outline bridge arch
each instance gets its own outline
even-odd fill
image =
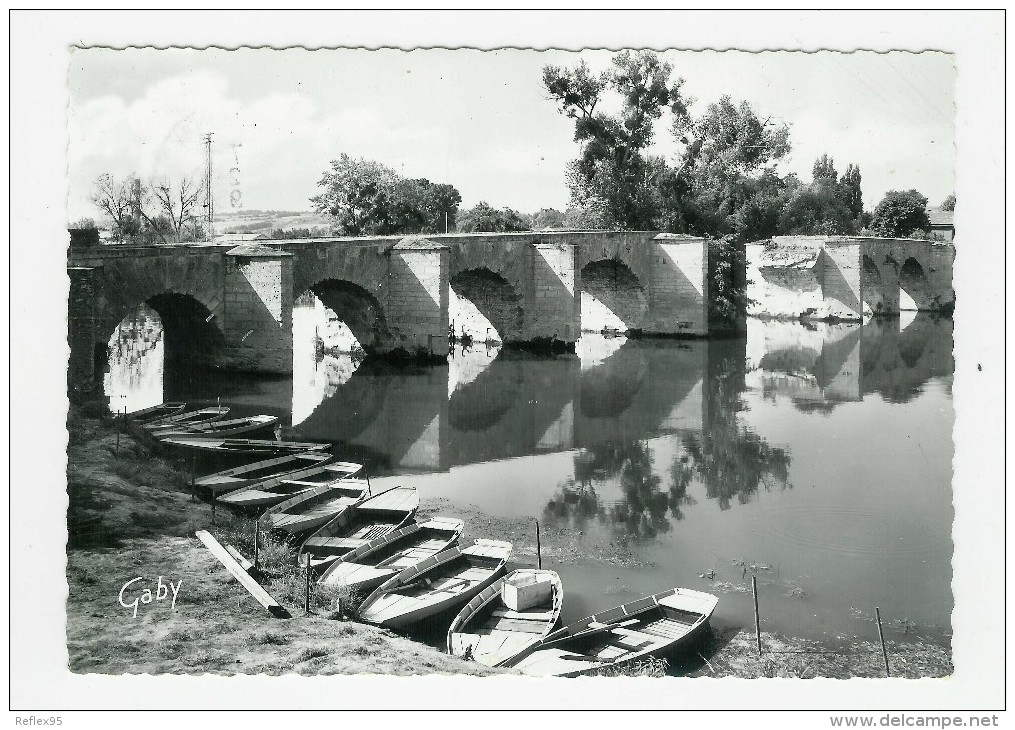
[[[367,353],[376,352],[387,348],[392,339],[384,309],[379,299],[362,286],[349,280],[338,278],[326,278],[317,281],[308,287],[307,291],[311,292],[348,327],[352,334]]]
[[[524,314],[523,297],[516,287],[502,275],[485,267],[477,267],[459,271],[450,278],[450,286],[459,296],[470,301],[491,324],[502,342],[520,341],[524,339]],[[470,333],[482,339],[485,333]]]
[[[648,297],[642,281],[626,263],[617,257],[593,260],[586,263],[581,270],[582,291],[592,296],[623,322],[625,329],[630,332],[638,332],[644,328],[648,312]],[[586,311],[583,311],[583,327],[596,329],[595,322],[587,322]]]
[[[915,257],[909,257],[903,263],[899,271],[899,286],[912,300],[917,310],[928,310],[934,308],[934,297],[930,282],[921,263]]]
[[[880,269],[871,256],[864,254],[862,258],[860,284],[862,302],[869,308],[872,314],[877,315],[884,313],[888,308],[884,289],[885,285],[884,278]]]

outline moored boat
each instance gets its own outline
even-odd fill
[[[296,442],[250,439],[221,439],[196,436],[166,436],[159,439],[164,444],[227,455],[231,454],[240,455],[274,454],[279,455],[306,452],[318,452],[330,449],[331,445],[311,442]]]
[[[458,609],[504,574],[512,549],[512,543],[481,539],[465,549],[451,548],[429,558],[387,580],[365,599],[359,610],[359,619],[390,628],[405,628],[428,618]]]
[[[262,415],[251,416],[171,428],[157,434],[158,438],[173,437],[200,437],[215,438],[239,435],[274,427],[280,420],[278,416]]]
[[[521,652],[545,638],[553,629],[559,618],[563,601],[563,585],[555,571],[525,568],[516,570],[486,588],[462,609],[450,626],[447,639],[448,654],[468,656],[485,665],[494,667],[511,660]]]
[[[514,668],[534,676],[577,676],[604,667],[630,662],[650,656],[665,656],[692,640],[707,624],[718,602],[718,597],[707,593],[681,588],[674,588],[588,617],[551,633],[540,642],[500,665]]]
[[[301,551],[311,555],[312,564],[317,565],[329,564],[339,557],[364,544],[406,525],[419,508],[419,496],[415,488],[399,486],[385,491],[357,504],[348,506],[310,536],[302,545]]]
[[[350,478],[363,469],[361,464],[345,462],[335,462],[322,466],[314,466],[282,476],[273,477],[218,497],[218,501],[237,507],[255,508],[260,507],[268,507],[285,501],[291,497],[320,486],[337,486],[349,482],[345,489],[351,503],[358,501],[366,494],[367,486],[365,482]]]
[[[347,479],[336,483],[313,487],[267,509],[261,519],[267,521],[271,528],[285,534],[291,539],[315,530],[332,519],[348,506],[358,501],[350,492],[350,488],[357,488],[359,494],[368,489],[367,481],[358,479]]]
[[[157,435],[161,432],[168,431],[178,428],[192,426],[221,420],[229,413],[230,407],[212,407],[178,414],[170,417],[143,424],[146,429]]]
[[[163,403],[127,414],[126,417],[139,424],[149,423],[158,421],[168,417],[182,413],[186,408],[186,403],[176,402],[174,403]]]
[[[408,525],[367,543],[338,558],[319,578],[319,583],[354,588],[363,595],[398,573],[452,546],[459,538],[464,528],[464,522],[458,518],[435,517],[425,522]]]
[[[317,466],[323,466],[335,458],[330,454],[307,451],[300,453],[295,453],[263,460],[235,467],[214,473],[196,480],[195,486],[216,495],[241,489],[274,477],[286,477],[298,471]]]

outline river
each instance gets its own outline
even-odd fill
[[[122,323],[112,340],[106,386],[111,409],[131,411],[166,400],[229,405],[237,415],[267,413],[282,416],[284,438],[332,442],[340,458],[365,462],[376,490],[397,483],[417,486],[423,497],[444,497],[453,506],[470,505],[495,518],[526,517],[582,530],[622,546],[635,559],[620,563],[589,560],[545,564],[559,572],[565,585],[565,622],[675,585],[715,592],[721,599],[714,622],[754,629],[751,575],[757,576],[763,630],[833,645],[854,638],[877,639],[873,608],[879,605],[888,638],[950,644],[953,421],[951,320],[905,313],[898,319],[847,325],[751,320],[746,340],[708,341],[582,336],[576,355],[541,358],[482,345],[454,351],[446,367],[408,367],[314,347],[315,335],[326,345],[341,345],[340,327],[319,304],[304,302],[294,311],[294,377],[239,376],[166,365],[158,315],[146,308]]]

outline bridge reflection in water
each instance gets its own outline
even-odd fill
[[[819,638],[828,631],[859,635],[871,627],[855,620],[853,607],[881,606],[883,613],[920,626],[920,631],[947,631],[953,602],[950,595],[952,322],[927,315],[846,325],[750,320],[747,340],[709,341],[583,337],[576,355],[542,358],[484,348],[455,353],[446,366],[414,368],[299,346],[294,378],[243,377],[168,365],[163,371],[157,315],[145,316],[113,336],[107,387],[111,407],[121,407],[126,394],[133,409],[164,400],[185,400],[196,406],[221,400],[238,414],[269,413],[282,417],[285,437],[333,442],[340,457],[366,463],[378,489],[401,482],[417,485],[424,496],[448,499],[449,515],[471,504],[495,518],[535,518],[603,539],[616,552],[553,565],[568,584],[567,618],[576,618],[669,585],[690,585],[720,592],[742,577],[730,560],[752,559],[773,567],[762,577],[769,629]],[[748,626],[753,619],[749,594],[727,594],[720,618]],[[715,583],[699,577],[711,568],[719,570]]]

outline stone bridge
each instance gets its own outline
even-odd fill
[[[274,241],[236,246],[215,244],[72,247],[67,267],[71,282],[69,309],[70,385],[77,390],[93,388],[105,359],[105,348],[117,324],[143,302],[158,311],[166,332],[166,357],[226,369],[285,374],[292,372],[292,306],[298,296],[310,290],[344,321],[368,353],[398,353],[444,357],[448,354],[449,287],[473,303],[497,330],[504,344],[551,344],[572,349],[581,332],[580,292],[588,291],[609,307],[631,330],[645,334],[707,336],[707,245],[703,239],[655,232],[530,232],[506,234],[459,234],[422,237],[339,238]]]
[[[782,236],[747,246],[749,288],[748,296],[756,302],[748,310],[751,315],[813,319],[859,320],[866,314],[892,316],[900,312],[900,291],[906,292],[918,311],[950,313],[955,303],[952,275],[954,244],[923,240],[829,236]]]

